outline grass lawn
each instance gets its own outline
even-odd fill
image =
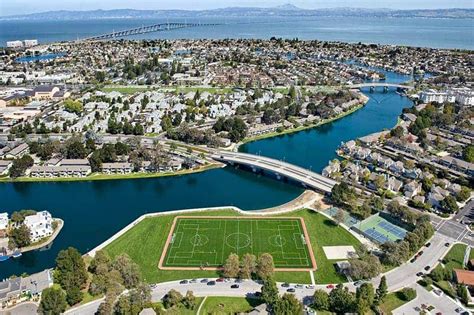
[[[159,270],[158,263],[174,219],[177,215],[170,214],[146,219],[142,221],[129,231],[107,246],[105,250],[113,257],[123,253],[127,253],[140,266],[144,280],[149,283],[155,283],[181,279],[187,279],[209,277],[218,277],[217,271],[207,271],[193,270],[189,271]],[[302,217],[305,222],[316,259],[317,269],[315,276],[317,283],[337,283],[345,281],[344,277],[337,274],[334,265],[335,261],[326,260],[322,246],[328,246],[347,245],[358,246],[359,241],[343,228],[334,225],[331,220],[320,214],[310,210],[301,210],[280,215],[286,217]],[[277,272],[275,276],[277,281],[297,283],[310,283],[309,272]],[[221,216],[242,216],[242,214],[229,210],[225,210],[188,213],[185,215],[202,216],[206,215]]]
[[[383,299],[383,303],[379,306],[383,314],[392,314],[392,311],[400,307],[409,301],[402,300],[401,296],[400,292],[393,292],[395,293],[390,293]]]
[[[180,307],[169,309],[164,309],[163,305],[161,302],[153,303],[153,309],[157,310],[161,310],[162,313],[156,313],[159,314],[172,314],[189,315],[193,315],[197,314],[197,310],[198,310],[201,303],[203,302],[204,298],[202,297],[196,297],[196,305],[194,309],[192,310],[186,308],[182,306]]]
[[[452,269],[456,268],[457,269],[463,269],[463,265],[465,253],[467,246],[463,244],[455,244],[445,256],[442,261],[445,263],[446,268]]]
[[[132,94],[137,92],[141,92],[149,90],[151,90],[150,88],[146,86],[140,87],[135,87],[119,86],[113,87],[115,86],[109,86],[102,88],[102,92],[106,93],[114,91],[124,94]]]
[[[258,256],[267,252],[271,254],[276,268],[313,268],[310,252],[306,243],[306,239],[300,218],[252,218],[238,217],[214,218],[210,217],[200,218],[178,217],[175,222],[174,230],[170,233],[171,239],[163,264],[166,267],[218,267],[223,265],[227,257],[232,253],[242,256],[248,253]]]
[[[245,312],[249,312],[251,310],[256,306],[262,304],[262,301],[258,299],[250,299],[239,297],[207,297],[201,309],[200,315],[205,315],[210,314],[214,315],[223,314],[233,314]]]

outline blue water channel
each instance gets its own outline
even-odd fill
[[[53,266],[57,252],[69,246],[74,246],[82,252],[86,252],[104,241],[133,220],[145,213],[175,210],[177,209],[234,205],[246,210],[266,208],[288,202],[303,192],[301,187],[230,167],[189,175],[161,178],[80,182],[0,183],[1,211],[11,212],[22,209],[48,210],[56,217],[62,218],[65,222],[64,228],[48,250],[25,253],[22,257],[0,263],[0,279],[14,274],[18,275],[24,272],[31,273]],[[397,94],[394,89],[384,94],[382,90],[377,90],[373,93],[365,92],[370,98],[368,104],[357,112],[329,124],[301,132],[249,143],[241,147],[242,151],[260,154],[280,159],[319,171],[327,165],[328,161],[336,157],[335,150],[342,142],[385,129],[393,127],[403,108],[411,106],[410,100]],[[387,82],[401,82],[409,80],[408,76],[386,72]]]

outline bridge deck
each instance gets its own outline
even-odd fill
[[[273,172],[280,175],[285,176],[301,183],[310,188],[326,193],[330,193],[333,187],[336,183],[336,181],[311,171],[295,165],[285,162],[266,157],[249,154],[230,152],[218,152],[212,157],[215,159],[223,162],[240,164],[262,169]]]

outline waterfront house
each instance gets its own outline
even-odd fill
[[[127,162],[116,162],[114,163],[103,163],[102,166],[102,172],[106,174],[127,174],[132,173],[133,169],[134,168],[132,164]]]
[[[36,242],[44,238],[52,235],[53,231],[52,222],[53,222],[51,214],[47,211],[37,212],[35,215],[26,216],[24,220],[24,224],[29,228],[30,232],[30,238],[32,243]]]
[[[64,165],[60,164],[62,165],[57,166],[37,165],[33,166],[30,171],[30,177],[43,178],[47,178],[70,177],[85,177],[91,173],[91,167],[88,165]]]
[[[0,238],[6,237],[7,233],[8,226],[9,224],[8,213],[0,213]]]

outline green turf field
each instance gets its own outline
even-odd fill
[[[257,256],[263,253],[269,253],[273,256],[275,268],[314,268],[303,230],[300,218],[251,218],[231,217],[227,218],[219,217],[215,218],[209,217],[201,218],[177,217],[174,228],[170,233],[170,242],[166,251],[162,266],[167,267],[221,267],[230,253],[234,253],[242,256],[248,252]]]

